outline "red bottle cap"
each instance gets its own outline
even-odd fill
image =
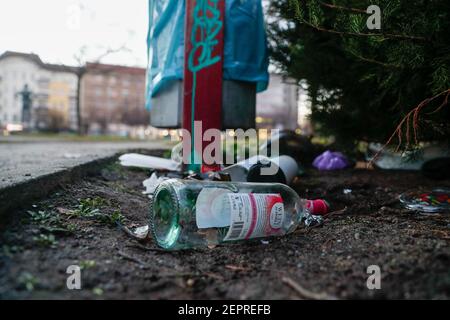
[[[306,205],[307,209],[309,210],[312,215],[325,215],[329,213],[329,205],[325,200],[319,199],[317,200],[307,200]]]
[[[214,172],[222,171],[221,170],[221,166],[217,164],[209,165],[203,164],[201,167],[201,173]]]

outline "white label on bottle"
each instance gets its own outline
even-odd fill
[[[279,194],[264,194],[242,193],[229,193],[227,194],[230,205],[231,215],[231,221],[229,230],[223,241],[230,241],[263,237],[278,235],[282,232],[282,227],[285,215],[283,201]]]
[[[197,227],[201,229],[206,228],[213,228],[228,227],[230,224],[230,216],[229,212],[224,207],[223,199],[231,190],[224,188],[204,188],[200,193],[197,199],[196,204],[196,217]]]

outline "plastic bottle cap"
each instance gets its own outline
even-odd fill
[[[329,205],[325,200],[319,199],[317,200],[307,200],[306,205],[307,209],[309,210],[312,215],[325,215],[329,213]]]
[[[201,173],[214,172],[222,171],[221,170],[221,166],[217,164],[212,165],[208,165],[204,164],[201,167]]]

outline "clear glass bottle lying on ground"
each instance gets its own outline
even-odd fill
[[[275,183],[249,183],[205,181],[170,179],[161,183],[155,191],[150,207],[150,228],[154,238],[159,246],[169,250],[173,250],[205,247],[258,238],[264,238],[285,235],[294,231],[303,220],[312,218],[305,206],[306,200],[301,199],[296,192],[286,185]]]

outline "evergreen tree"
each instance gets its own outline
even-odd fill
[[[297,81],[305,80],[312,105],[312,119],[321,133],[334,135],[341,145],[350,147],[360,140],[385,142],[394,131],[398,142],[409,148],[421,141],[448,140],[450,129],[449,121],[450,115],[447,100],[450,96],[450,2],[446,0],[419,0],[415,1],[397,0],[272,0],[269,9],[269,32],[273,62]],[[369,30],[367,20],[372,16],[365,11],[371,5],[377,5],[381,10],[381,29]],[[417,112],[409,112],[419,105]],[[430,101],[421,102],[432,97]]]

